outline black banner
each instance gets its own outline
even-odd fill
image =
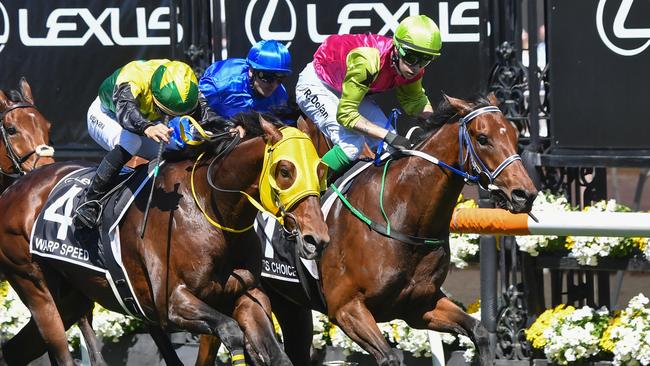
[[[82,144],[96,146],[87,135],[86,120],[87,109],[96,97],[99,84],[117,68],[134,59],[170,58],[169,1],[95,1],[77,0],[55,1],[29,0],[15,1],[0,0],[0,89],[15,89],[20,76],[25,76],[32,87],[36,105],[39,109],[53,124],[51,138],[55,145]],[[178,31],[180,41],[183,35],[183,29],[179,26]]]
[[[293,96],[297,76],[312,58],[314,52],[327,35],[351,33],[376,33],[391,36],[400,21],[409,15],[424,14],[432,18],[441,29],[443,43],[442,56],[427,68],[424,81],[425,90],[434,105],[442,98],[441,90],[452,96],[465,97],[478,93],[485,83],[482,79],[479,58],[479,1],[387,1],[341,0],[319,1],[284,0],[253,0],[248,2],[242,1],[227,1],[225,7],[229,57],[245,57],[251,45],[262,39],[277,39],[288,45],[292,56],[294,74],[287,82],[287,90]],[[395,106],[397,101],[389,92],[379,100],[386,111]]]
[[[648,117],[644,107],[648,105],[648,84],[650,73],[650,2],[629,0],[611,1],[576,0],[572,1],[552,0],[550,8],[550,37],[549,41],[551,65],[551,117],[552,146],[559,148],[595,149],[650,149]]]

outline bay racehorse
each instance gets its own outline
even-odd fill
[[[257,115],[243,115],[240,122],[248,130],[247,138],[217,161],[209,141],[199,147],[212,159],[196,160],[183,158],[166,162],[161,168],[154,192],[147,230],[143,239],[136,235],[143,220],[145,198],[138,197],[120,223],[121,258],[146,317],[165,329],[183,329],[194,333],[218,335],[230,351],[237,364],[243,364],[241,356],[246,348],[248,358],[254,365],[287,365],[291,364],[273,335],[268,298],[258,289],[261,258],[258,241],[252,230],[238,231],[252,222],[257,211],[240,192],[257,197],[266,150],[283,139],[282,132],[262,118],[256,125]],[[30,230],[50,191],[59,179],[84,165],[73,163],[56,163],[29,174],[10,187],[0,198],[0,207],[6,219],[0,229],[0,267],[32,314],[30,322],[1,348],[0,364],[25,364],[48,350],[59,365],[73,365],[64,330],[88,313],[95,301],[111,311],[123,311],[104,276],[81,267],[31,256],[29,249]],[[325,245],[329,239],[316,195],[311,194],[286,207],[285,225],[288,230],[298,230],[301,237],[317,245]],[[304,176],[316,176],[316,171],[297,172],[294,162],[281,160],[268,171],[277,189],[286,190]]]
[[[30,85],[22,77],[19,83],[19,91],[13,90],[6,92],[0,90],[0,193],[17,178],[40,166],[52,163],[54,150],[49,145],[49,132],[51,124],[36,108]]]
[[[403,318],[411,327],[466,335],[472,339],[477,347],[481,365],[492,365],[493,355],[489,348],[487,331],[479,321],[471,317],[444,295],[441,288],[449,269],[450,257],[448,236],[451,216],[466,179],[477,181],[490,192],[498,206],[514,212],[530,212],[536,190],[517,154],[517,131],[496,106],[496,99],[491,94],[487,99],[481,97],[468,101],[445,96],[431,120],[421,126],[424,130],[413,152],[407,152],[380,167],[371,167],[360,174],[343,197],[376,225],[384,227],[383,235],[360,219],[339,198],[332,206],[326,219],[331,240],[318,265],[325,308],[316,300],[308,301],[297,286],[265,277],[262,284],[272,303],[273,311],[281,325],[287,354],[296,365],[309,365],[312,334],[311,308],[323,312],[353,340],[374,357],[379,365],[400,365],[398,356],[380,332],[377,323]],[[202,336],[198,364],[207,365],[219,344],[218,338]],[[385,233],[386,221],[390,222],[391,235]],[[424,238],[430,238],[432,244],[426,244]],[[383,212],[379,202],[383,201]]]

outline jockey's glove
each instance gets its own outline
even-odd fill
[[[406,138],[402,136],[396,134],[392,132],[388,132],[384,139],[390,146],[398,150],[407,150],[412,148],[412,143]]]

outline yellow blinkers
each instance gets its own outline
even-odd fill
[[[318,166],[320,162],[317,152],[310,138],[304,133],[293,127],[280,128],[283,138],[275,144],[271,146],[267,143],[262,171],[259,184],[260,199],[263,206],[277,217],[281,206],[284,210],[288,210],[301,199],[310,195],[320,196],[320,189],[323,185],[318,176]],[[278,186],[274,177],[274,173],[277,165],[282,159],[294,163],[296,175],[294,183],[288,189],[282,189]]]

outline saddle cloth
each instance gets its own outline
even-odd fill
[[[109,282],[118,301],[129,315],[144,318],[142,309],[133,293],[132,287],[121,260],[119,223],[129,207],[147,184],[153,174],[154,162],[134,170],[122,171],[120,183],[102,199],[103,205],[102,217],[97,230],[82,229],[78,230],[73,224],[72,218],[85,188],[89,185],[97,167],[84,168],[71,172],[60,180],[53,189],[33,226],[30,241],[30,252],[34,255],[52,260],[62,261],[87,268],[104,274]]]

